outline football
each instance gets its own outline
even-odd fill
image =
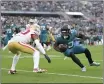
[[[59,44],[59,46],[58,46],[61,52],[67,51],[66,50],[68,46],[65,44]]]

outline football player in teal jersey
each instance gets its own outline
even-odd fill
[[[86,71],[86,68],[80,61],[76,56],[75,54],[80,54],[84,53],[86,57],[87,58],[90,65],[91,66],[100,66],[100,63],[94,62],[92,59],[91,54],[89,50],[89,49],[86,48],[82,45],[75,45],[74,43],[74,39],[77,37],[83,38],[85,36],[82,34],[78,34],[76,30],[71,31],[71,29],[67,26],[69,25],[64,25],[61,29],[61,35],[60,36],[56,38],[56,41],[54,45],[54,49],[57,51],[62,52],[65,56],[70,57],[73,61],[74,62],[78,65],[80,66],[82,71]],[[62,45],[63,43],[63,47],[59,45]],[[67,45],[67,47],[64,46]]]
[[[47,24],[43,24],[40,26],[41,28],[40,40],[43,47],[45,43],[47,47],[48,46],[46,42],[47,42],[48,35],[48,31],[46,25]]]
[[[40,40],[42,45],[44,46],[45,43],[47,49],[46,49],[48,52],[49,48],[49,47],[51,43],[50,44],[50,39],[53,41],[55,41],[54,37],[51,32],[47,24],[43,24],[41,25],[41,29]]]

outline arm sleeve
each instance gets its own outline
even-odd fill
[[[36,46],[42,54],[46,54],[46,53],[43,47],[37,38],[35,41]]]

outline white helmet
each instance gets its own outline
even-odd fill
[[[29,22],[33,22],[34,24],[34,20],[32,19],[30,19]]]
[[[38,23],[38,20],[36,19],[34,19],[34,23]]]

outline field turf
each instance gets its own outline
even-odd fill
[[[101,63],[101,66],[97,67],[89,66],[89,64],[84,54],[77,55],[77,56],[85,66],[86,66],[87,70],[86,72],[81,72],[81,69],[69,58],[68,57],[65,61],[64,59],[64,55],[58,52],[57,52],[53,49],[47,52],[49,55],[52,61],[52,62],[50,65],[43,56],[42,54],[41,56],[40,63],[40,67],[48,70],[48,72],[44,73],[33,73],[33,60],[31,55],[25,54],[24,53],[22,54],[16,67],[17,73],[17,74],[12,75],[8,74],[8,70],[10,69],[12,61],[13,54],[8,52],[8,50],[4,51],[0,50],[1,58],[2,56],[1,67],[1,82],[4,83],[102,83],[103,81],[103,50],[103,46],[87,46],[91,52],[92,54],[92,58],[97,62]]]

